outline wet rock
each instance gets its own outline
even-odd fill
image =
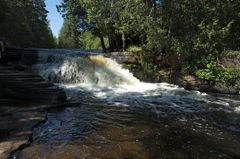
[[[178,80],[177,84],[178,84],[188,90],[195,90],[205,92],[209,92],[225,94],[239,94],[239,91],[231,86],[220,84],[212,85],[206,81],[196,78],[198,77],[190,76],[184,76]]]
[[[65,92],[61,89],[57,87],[52,84],[45,81],[39,76],[27,70],[20,70],[15,67],[17,63],[13,63],[3,59],[1,59],[0,62],[0,126],[0,159],[7,159],[12,151],[18,149],[21,145],[28,144],[31,134],[32,127],[45,120],[46,115],[46,111],[52,108],[57,107],[64,106],[67,104]]]
[[[121,64],[132,72],[135,77],[144,82],[153,82],[151,83],[165,82],[175,84],[183,87],[188,90],[195,90],[205,92],[209,92],[225,94],[240,94],[240,90],[237,89],[230,86],[218,84],[214,85],[210,84],[210,82],[202,80],[194,76],[188,75],[190,76],[183,76],[180,74],[176,74],[176,76],[171,76],[167,77],[159,75],[160,76],[153,76],[145,71],[144,71],[139,62],[139,57],[140,53],[138,52],[134,53],[124,52],[113,52],[106,55],[106,56],[116,60],[117,62]],[[166,65],[170,66],[175,69],[181,68],[177,57],[163,55],[159,56],[156,57],[156,59],[157,63],[161,63],[161,65]],[[234,67],[238,68],[239,64],[239,56],[235,56],[231,57],[229,56],[225,56],[227,57],[222,57],[220,58],[221,64],[222,62],[225,67]]]
[[[210,84],[205,81],[203,81],[193,76],[184,76],[178,80],[179,85],[189,90],[197,90],[202,91],[211,89],[210,88]]]
[[[31,53],[24,53],[22,57],[21,63],[24,65],[29,66],[31,66],[37,63],[38,59],[38,54],[35,52]]]
[[[223,94],[239,94],[239,90],[236,89],[231,86],[223,85],[217,85],[213,88],[215,88],[217,92],[219,92]]]
[[[106,56],[115,60],[119,63],[122,64],[138,64],[139,60],[139,54],[138,52],[134,53],[126,52],[112,52],[108,54],[106,54]]]

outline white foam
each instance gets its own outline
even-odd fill
[[[44,52],[39,54],[39,63],[33,67],[38,73],[46,79],[57,83],[61,83],[60,85],[65,88],[70,97],[78,96],[78,92],[88,92],[97,97],[106,100],[107,102],[122,103],[122,105],[129,106],[147,107],[160,113],[161,105],[168,105],[168,107],[180,110],[185,113],[189,113],[207,111],[218,111],[222,110],[227,112],[232,111],[229,104],[230,101],[213,98],[204,93],[197,91],[188,91],[178,86],[166,83],[147,83],[141,82],[130,73],[129,70],[125,69],[115,61],[100,55],[84,56],[78,56],[66,54],[47,53],[43,51]],[[240,113],[240,107],[236,107],[235,112]],[[212,104],[215,106],[210,106]]]
[[[237,106],[234,110],[235,113],[240,114],[240,105],[238,108]]]
[[[53,82],[70,83],[82,83],[100,85],[105,86],[109,86],[121,84],[130,84],[139,83],[140,81],[131,74],[127,69],[123,69],[118,63],[113,60],[104,57],[100,55],[96,56],[88,56],[90,57],[82,56],[69,56],[65,55],[65,58],[62,54],[58,55],[51,54],[47,54],[39,53],[39,63],[33,67],[35,71],[37,71],[40,75],[49,80]]]

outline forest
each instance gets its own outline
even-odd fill
[[[56,6],[59,12],[64,18],[64,23],[57,39],[53,36],[46,17],[48,12],[45,8],[45,4],[44,0],[0,0],[0,35],[7,37],[8,42],[14,45],[24,47],[52,48],[56,47],[61,48],[70,48],[101,49],[105,52],[120,51],[139,51],[141,55],[140,61],[143,68],[148,72],[152,74],[165,74],[173,76],[177,73],[193,75],[201,79],[208,80],[210,84],[221,83],[226,83],[238,88],[240,87],[240,68],[236,67],[227,67],[221,64],[221,58],[224,56],[229,56],[233,58],[239,58],[240,54],[240,0],[217,0],[213,1],[205,0],[198,1],[194,0],[108,0],[63,0],[60,6]]]
[[[54,39],[50,28],[49,27],[49,23],[47,19],[47,15],[48,11],[46,9],[45,0],[0,0],[0,35],[5,37],[6,41],[11,45],[22,47],[30,47],[45,48],[49,48],[54,47]]]

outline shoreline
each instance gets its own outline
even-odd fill
[[[0,159],[7,159],[11,154],[13,152],[29,144],[31,140],[32,129],[39,124],[45,121],[47,113],[50,109],[71,106],[71,104],[67,101],[65,92],[60,88],[46,81],[41,77],[32,72],[20,65],[19,61],[24,60],[30,62],[34,59],[36,60],[34,56],[24,57],[28,59],[22,59],[22,54],[18,54],[18,56],[12,56],[11,60],[11,54],[8,54],[7,60],[3,57],[0,61],[0,115]],[[183,86],[178,85],[188,90],[197,90],[203,92],[207,92],[202,89],[206,89],[203,84],[209,87],[208,83],[202,83],[190,76],[183,80]],[[147,80],[155,79],[153,76],[146,77],[143,71],[136,69],[135,71],[130,69],[131,72],[133,72],[134,76],[138,78],[143,81],[152,82]],[[212,89],[208,93],[219,93]],[[227,92],[223,94],[235,94]],[[125,63],[117,61],[122,64]]]
[[[183,75],[177,74],[173,77],[166,76],[162,75],[158,74],[160,75],[153,76],[145,71],[143,69],[140,63],[139,62],[139,52],[132,53],[130,52],[112,52],[108,54],[106,54],[106,57],[109,57],[115,60],[119,63],[121,64],[131,72],[133,73],[133,75],[141,81],[144,82],[156,83],[165,82],[172,84],[178,85],[178,86],[182,87],[187,90],[191,90],[203,92],[208,93],[216,93],[223,94],[236,95],[240,95],[240,90],[229,85],[225,84],[219,84],[211,85],[209,81],[203,80],[191,75]]]
[[[53,108],[64,107],[68,104],[65,93],[63,90],[43,80],[43,78],[37,75],[30,71],[20,71],[15,69],[16,63],[9,60],[0,59],[0,117],[0,159],[8,159],[12,152],[13,152],[25,145],[29,144],[30,138],[32,134],[32,128],[45,120],[48,111]]]

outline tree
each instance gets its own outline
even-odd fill
[[[65,48],[79,48],[81,47],[81,43],[79,37],[80,39],[80,34],[76,25],[77,24],[76,19],[75,17],[71,17],[70,15],[66,17],[65,17],[63,26],[60,31],[60,33],[58,39],[58,47]]]
[[[44,0],[28,0],[10,1],[2,0],[0,3],[0,7],[1,11],[0,16],[3,20],[3,23],[0,23],[1,35],[5,36],[9,44],[18,46],[27,47],[53,47],[54,45],[53,37],[47,19],[46,19],[48,11],[45,8],[45,4]]]
[[[185,73],[198,75],[197,71],[211,68],[210,72],[213,72],[213,77],[220,71],[218,63],[214,62],[225,50],[234,50],[239,49],[240,37],[240,1],[228,0],[218,0],[214,1],[204,0],[201,1],[177,0],[105,0],[65,0],[59,8],[64,15],[76,16],[79,30],[90,31],[96,36],[100,38],[103,50],[106,49],[103,37],[108,37],[109,41],[109,51],[124,49],[130,44],[141,45],[144,51],[142,53],[142,64],[155,71],[155,72],[162,67],[168,67],[168,69],[178,72],[181,70]],[[164,66],[156,57],[175,57],[182,66],[179,68],[168,64]]]

